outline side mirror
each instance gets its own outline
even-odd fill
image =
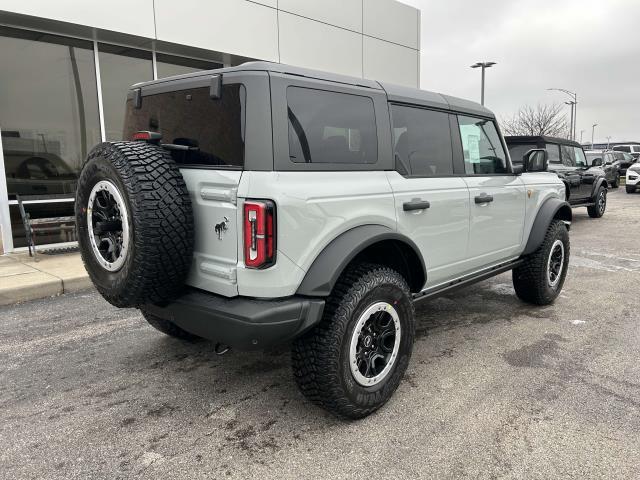
[[[594,167],[602,166],[603,165],[603,161],[602,158],[596,158],[592,160],[591,166]]]
[[[525,171],[530,172],[542,172],[547,171],[548,167],[548,155],[545,149],[532,149],[527,151],[523,157],[523,166]]]
[[[519,176],[519,175],[523,174],[525,170],[523,165],[512,165],[512,173]]]

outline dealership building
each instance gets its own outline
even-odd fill
[[[122,139],[126,92],[129,86],[138,82],[201,70],[232,66],[251,60],[279,62],[415,87],[419,85],[420,11],[394,0],[137,0],[82,0],[0,0],[0,221],[4,251],[19,250],[27,245],[19,202],[31,218],[48,219],[38,231],[36,245],[68,245],[75,241],[75,229],[71,220],[77,176],[88,151],[98,142]]]

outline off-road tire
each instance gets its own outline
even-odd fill
[[[118,307],[133,307],[146,304],[160,303],[171,299],[180,293],[192,261],[194,238],[193,214],[187,188],[178,167],[168,152],[157,146],[141,142],[108,142],[97,145],[89,154],[79,178],[75,207],[79,246],[84,264],[96,288],[107,301]],[[122,267],[115,271],[110,271],[103,266],[91,246],[88,229],[87,210],[89,198],[93,187],[102,179],[112,183],[123,198],[127,211],[129,230],[129,247]]]
[[[351,267],[340,277],[327,301],[321,322],[309,332],[294,341],[292,352],[292,364],[295,380],[301,391],[309,400],[342,418],[357,419],[369,415],[387,402],[398,386],[407,368],[411,355],[415,333],[414,308],[409,288],[405,279],[396,271],[384,266],[365,263]],[[380,382],[371,387],[365,387],[356,382],[350,368],[349,349],[353,332],[359,318],[366,309],[378,301],[389,301],[397,311],[401,326],[401,334],[398,355],[388,374]]]
[[[634,185],[626,185],[625,190],[626,188],[626,193],[630,194],[635,193],[636,189],[636,186]]]
[[[141,312],[146,321],[157,330],[169,336],[183,340],[190,341],[194,341],[200,339],[201,337],[190,333],[184,330],[169,320],[163,319],[141,309]]]
[[[552,220],[541,246],[533,253],[527,256],[524,263],[513,269],[512,274],[513,285],[517,296],[525,302],[538,305],[547,305],[553,303],[562,289],[565,280],[569,262],[570,250],[570,244],[568,230],[564,223],[559,220]],[[557,240],[561,240],[564,248],[564,260],[559,281],[554,287],[550,286],[547,277],[547,266],[552,247]]]
[[[588,215],[592,218],[599,218],[603,216],[605,212],[606,208],[606,200],[607,190],[604,186],[600,186],[593,197],[594,205],[587,207]],[[604,194],[604,198],[605,202],[604,208],[600,208],[599,204],[599,200],[602,194]]]

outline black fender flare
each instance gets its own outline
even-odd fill
[[[412,249],[420,260],[426,283],[426,265],[418,247],[412,240],[388,227],[381,225],[362,225],[351,229],[341,234],[331,241],[320,253],[312,263],[298,289],[296,294],[308,296],[328,296],[331,292],[340,275],[351,261],[368,247],[385,240],[394,240],[402,242]]]
[[[553,219],[557,218],[570,223],[572,219],[572,211],[569,203],[558,198],[548,198],[541,206],[533,223],[526,246],[522,255],[530,254],[537,250],[544,240],[545,235]]]
[[[592,191],[591,199],[594,201],[598,190],[603,183],[605,184],[605,188],[608,188],[608,184],[605,177],[599,177],[597,181],[595,182],[594,187]]]

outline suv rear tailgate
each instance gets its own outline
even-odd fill
[[[193,263],[186,283],[191,286],[229,297],[238,295],[237,279],[238,241],[239,228],[238,223],[237,190],[242,174],[241,170],[224,170],[183,168],[181,171],[189,191],[194,215],[195,233],[195,241]]]

